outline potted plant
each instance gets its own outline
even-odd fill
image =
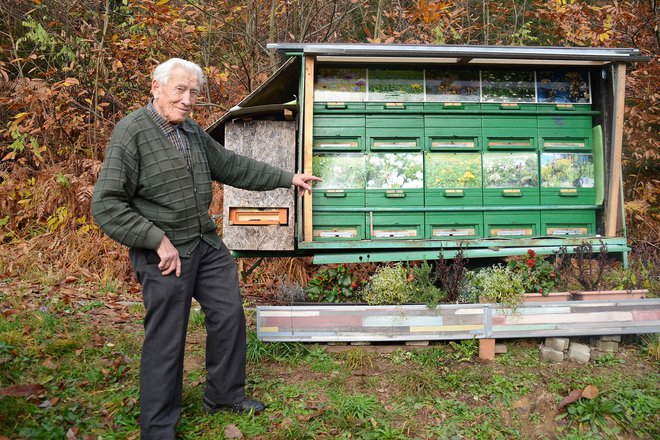
[[[521,275],[525,290],[524,301],[531,302],[567,301],[571,299],[571,292],[559,292],[555,291],[556,284],[559,279],[558,273],[550,262],[546,260],[544,256],[537,254],[533,249],[529,249],[525,255],[521,256],[516,256],[509,259],[507,266],[510,270]]]
[[[499,264],[481,269],[469,277],[469,281],[466,291],[465,300],[469,302],[492,303],[498,303],[510,308],[515,311],[523,302],[523,295],[525,291],[524,279],[521,273],[513,271],[509,267]]]
[[[391,305],[414,304],[423,304],[434,307],[445,300],[446,294],[435,286],[435,277],[429,264],[424,261],[420,265],[408,267],[400,263],[394,265],[382,266],[376,271],[365,288],[363,294],[364,300],[370,305]]]
[[[617,283],[615,290],[608,288],[606,284],[608,277],[606,277],[608,266],[607,247],[603,242],[595,253],[591,242],[584,242],[574,248],[574,253],[569,256],[564,246],[557,254],[556,266],[560,272],[566,274],[565,278],[576,282],[579,287],[571,294],[574,300],[618,300],[645,299],[649,289],[638,289],[634,283]]]

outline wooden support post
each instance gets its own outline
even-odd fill
[[[303,138],[303,155],[302,159],[303,167],[303,173],[312,174],[312,157],[313,135],[313,109],[314,87],[314,56],[305,56],[304,99],[303,103],[304,107],[303,112],[303,127],[304,131]],[[312,196],[306,193],[303,197],[303,241],[311,242],[313,237],[312,220]]]
[[[605,215],[605,233],[606,237],[616,237],[618,226],[623,224],[623,220],[621,217],[621,205],[623,196],[621,189],[621,174],[623,126],[625,99],[625,85],[626,65],[623,63],[617,63],[614,67],[614,104],[613,115],[614,119],[613,123],[611,140],[612,144],[610,159],[609,180],[609,186],[607,203],[607,207]]]
[[[486,338],[482,339],[479,339],[479,358],[485,360],[493,360],[495,357],[495,339],[491,338]]]

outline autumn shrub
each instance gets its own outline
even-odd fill
[[[439,258],[435,263],[435,275],[442,289],[446,293],[446,302],[457,302],[461,293],[464,288],[467,281],[466,276],[468,272],[467,266],[468,260],[465,256],[463,248],[459,248],[451,262],[444,258],[442,251]]]

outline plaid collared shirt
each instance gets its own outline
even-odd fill
[[[186,133],[194,133],[195,129],[187,118],[182,124],[173,124],[164,119],[156,110],[153,104],[153,98],[151,98],[147,105],[147,111],[149,115],[161,129],[166,136],[183,156],[186,160],[189,171],[192,170],[192,158],[189,141]]]

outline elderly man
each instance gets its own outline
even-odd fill
[[[207,377],[203,403],[205,410],[212,412],[224,409],[240,413],[264,411],[264,405],[260,401],[247,399],[245,393],[245,356],[246,331],[235,262],[218,236],[215,225],[208,213],[212,197],[212,180],[248,190],[267,190],[297,186],[300,191],[311,191],[311,182],[319,178],[305,174],[295,174],[231,152],[215,141],[189,116],[205,80],[199,65],[174,57],[153,70],[151,90],[152,98],[147,105],[123,118],[114,128],[93,197],[92,212],[101,229],[115,240],[129,247],[129,256],[135,273],[141,284],[146,315],[144,321],[145,334],[140,367],[140,426],[143,439],[175,439],[175,427],[181,411],[183,363],[186,333],[192,297],[199,302],[205,315]]]

